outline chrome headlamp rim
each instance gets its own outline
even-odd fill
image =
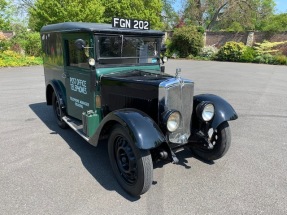
[[[164,119],[164,124],[166,128],[169,132],[174,132],[179,128],[181,121],[181,115],[179,111],[175,110],[169,110],[164,114],[163,121]]]
[[[212,103],[207,101],[202,101],[204,102],[199,103],[196,108],[196,112],[198,117],[203,121],[208,122],[212,120],[214,116],[215,112],[215,108],[213,104]]]

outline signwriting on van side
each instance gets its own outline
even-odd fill
[[[75,78],[70,77],[70,87],[72,91],[78,92],[82,94],[87,94],[87,85],[86,81],[81,79]]]
[[[89,103],[78,99],[70,96],[70,100],[75,103],[74,104],[74,105],[83,109],[85,107],[83,106],[89,107]]]

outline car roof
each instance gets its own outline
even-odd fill
[[[53,24],[41,27],[41,33],[56,32],[83,32],[104,33],[114,33],[118,34],[121,33],[126,34],[149,35],[158,36],[162,36],[165,34],[161,31],[155,30],[141,30],[137,29],[121,28],[112,27],[112,25],[110,24],[95,23],[79,22],[65,22],[63,23]]]

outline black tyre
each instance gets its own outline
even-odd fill
[[[191,149],[195,155],[204,160],[211,161],[218,159],[224,156],[228,150],[230,146],[231,142],[231,134],[228,122],[224,122],[218,126],[217,129],[215,129],[210,141],[213,146],[213,149],[208,149],[207,145],[206,144],[202,144],[202,146],[191,147]]]
[[[68,128],[68,125],[64,122],[62,118],[64,115],[64,113],[60,106],[60,103],[55,93],[53,91],[52,99],[52,103],[54,114],[56,118],[57,123],[59,126],[60,127],[64,129]]]
[[[153,165],[151,156],[149,150],[141,150],[136,147],[126,128],[121,125],[117,125],[112,128],[111,134],[108,141],[108,149],[111,166],[118,182],[128,193],[134,196],[138,196],[148,191],[152,183],[153,175]]]

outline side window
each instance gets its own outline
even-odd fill
[[[58,33],[50,33],[46,34],[43,34],[42,37],[43,46],[44,62],[51,65],[57,65],[62,66],[63,64],[63,57],[62,42],[62,38],[60,34]]]
[[[65,45],[67,48],[67,66],[79,67],[84,68],[89,68],[88,60],[89,58],[89,49],[87,48],[80,50],[76,48],[75,43],[76,40],[72,39],[68,40],[65,40]],[[86,46],[90,46],[88,40],[85,40],[86,44]]]

